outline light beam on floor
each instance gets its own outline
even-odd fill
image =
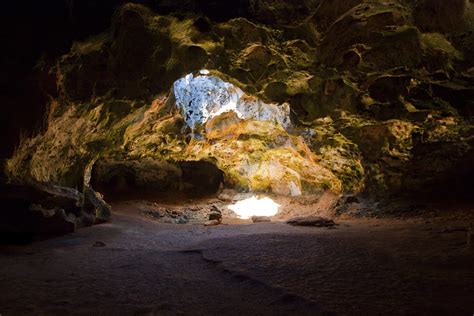
[[[253,196],[247,199],[239,201],[232,205],[229,205],[228,208],[236,213],[239,218],[244,219],[248,219],[254,216],[273,216],[277,214],[280,205],[275,202],[270,198],[266,197],[260,199],[255,196]]]

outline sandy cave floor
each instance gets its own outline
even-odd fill
[[[419,314],[472,315],[474,311],[474,250],[467,246],[466,218],[365,219],[347,219],[337,221],[340,225],[335,229],[290,226],[282,222],[249,224],[245,223],[208,227],[190,224],[182,225],[161,223],[137,210],[134,203],[119,203],[114,208],[113,222],[79,230],[72,234],[23,246],[0,246],[0,312],[1,316],[30,314],[47,315],[77,314],[82,315],[259,315],[266,314],[279,315],[352,314]]]

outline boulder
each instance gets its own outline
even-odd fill
[[[208,220],[210,221],[206,221],[204,224],[204,226],[216,226],[220,224],[220,221],[218,220]]]
[[[83,199],[82,204],[82,212],[86,214],[90,214],[94,220],[94,223],[104,222],[110,219],[111,213],[111,206],[107,203],[106,203],[101,194],[93,190],[91,183],[92,171],[97,159],[93,159],[86,167],[84,173]]]
[[[317,216],[309,216],[305,217],[297,217],[287,220],[286,223],[293,226],[302,226],[321,227],[332,227],[336,226],[336,224],[333,220]]]
[[[73,189],[61,187],[54,185],[32,182],[29,184],[5,184],[0,187],[0,202],[2,205],[0,212],[0,235],[7,240],[12,242],[16,242],[20,239],[27,241],[40,237],[51,236],[73,232],[79,224],[80,221],[82,194]]]
[[[260,223],[267,222],[271,222],[271,218],[266,216],[252,216],[251,219],[253,223]]]
[[[213,205],[212,204],[211,209],[209,215],[209,221],[217,220],[220,224],[222,221],[222,212],[217,206]]]

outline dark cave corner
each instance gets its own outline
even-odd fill
[[[73,232],[78,228],[102,223],[111,219],[111,209],[108,203],[137,200],[150,202],[171,203],[178,203],[191,200],[213,197],[222,189],[224,182],[224,173],[213,164],[203,161],[171,162],[160,162],[148,160],[142,161],[109,161],[99,160],[93,164],[90,183],[86,183],[81,191],[56,185],[36,182],[13,184],[1,183],[0,200],[3,206],[0,215],[0,244],[26,244],[31,242],[50,238]]]
[[[223,185],[225,175],[214,164],[203,161],[171,162],[159,162],[150,160],[140,161],[99,161],[94,166],[91,182],[92,187],[103,195],[106,202],[113,202],[140,199],[155,202],[163,201],[174,202],[187,199],[203,198],[215,195]]]

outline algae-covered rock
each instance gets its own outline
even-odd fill
[[[407,14],[405,8],[399,5],[394,5],[379,3],[363,3],[352,8],[331,25],[326,32],[321,44],[321,60],[324,64],[332,66],[344,66],[344,56],[353,49],[362,55],[362,61],[360,67],[371,69],[386,69],[403,66],[414,67],[419,63],[419,30],[406,24]]]
[[[332,119],[328,118],[324,118],[316,121],[315,127],[307,129],[303,134],[312,151],[318,154],[320,158],[320,163],[325,167],[332,171],[341,181],[345,191],[349,191],[358,192],[364,190],[365,171],[362,163],[363,157],[357,145],[336,130]]]
[[[153,186],[179,190],[192,186],[184,178],[182,163],[196,163],[210,180],[206,185],[219,187],[221,179],[225,186],[250,191],[267,191],[287,195],[302,195],[321,190],[388,193],[407,189],[418,190],[428,182],[435,183],[460,166],[471,171],[473,96],[472,45],[469,46],[472,5],[456,3],[449,17],[461,17],[459,25],[443,24],[439,15],[429,24],[424,15],[424,8],[438,9],[439,1],[345,1],[306,1],[299,3],[283,0],[248,1],[245,7],[245,16],[217,19],[193,13],[160,15],[142,5],[127,4],[117,9],[109,31],[75,44],[51,71],[56,74],[59,95],[52,100],[46,129],[40,134],[23,142],[7,165],[7,176],[16,179],[30,178],[71,187],[82,187],[84,173],[90,161],[99,157],[91,181],[114,182],[140,187]],[[127,184],[128,177],[135,179]]]

